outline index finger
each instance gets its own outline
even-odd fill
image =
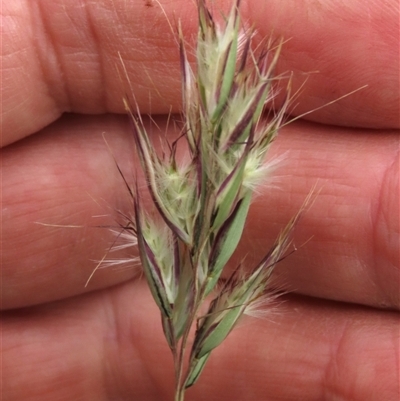
[[[124,92],[132,90],[142,112],[157,114],[180,111],[180,90],[179,56],[174,34],[171,29],[176,21],[181,21],[186,37],[192,38],[196,31],[196,8],[194,3],[181,0],[166,3],[116,0],[84,1],[77,3],[71,0],[44,0],[27,3],[21,0],[3,4],[2,17],[2,61],[3,131],[2,146],[36,132],[58,118],[65,111],[94,114],[107,112],[122,113]],[[285,45],[279,70],[292,73],[294,92],[308,80],[297,100],[299,105],[292,113],[300,114],[325,104],[367,84],[366,89],[331,106],[312,114],[307,117],[328,124],[392,128],[399,126],[398,106],[399,96],[398,66],[399,62],[397,4],[394,0],[386,1],[384,8],[381,2],[370,1],[367,8],[364,1],[353,0],[336,9],[328,2],[321,4],[304,0],[293,3],[274,0],[267,2],[253,0],[241,4],[242,19],[246,25],[254,24],[260,38],[272,36],[289,40]],[[121,65],[120,54],[131,82],[131,88],[117,75]],[[228,9],[231,1],[220,1],[214,8]]]

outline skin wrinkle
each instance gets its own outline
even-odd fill
[[[340,353],[344,343],[347,330],[349,326],[349,322],[345,321],[335,342],[335,344],[331,344],[331,348],[330,357],[326,364],[322,377],[321,382],[321,389],[324,395],[323,398],[325,400],[329,400],[331,399],[336,400],[338,395],[338,390],[335,383],[332,382],[332,377],[336,377],[337,372],[340,371],[340,364],[338,361],[338,356]],[[341,397],[341,399],[347,399],[342,397]]]
[[[37,73],[37,67],[34,62],[31,71],[26,71],[26,58],[32,56],[32,52],[31,40],[26,40],[26,35],[21,35],[20,31],[24,28],[30,33],[29,24],[24,24],[25,11],[21,5],[22,4],[8,4],[1,8],[2,16],[2,53],[2,83],[1,92],[2,98],[7,100],[2,106],[2,121],[9,122],[10,128],[17,136],[23,136],[27,134],[21,131],[20,124],[24,125],[36,120],[39,113],[34,113],[34,109],[40,112],[45,108],[44,105],[39,105],[33,104],[32,99],[29,99],[29,90],[32,86],[32,78],[34,79]],[[12,120],[13,115],[16,115],[21,107],[25,113],[18,115],[18,119]],[[2,146],[6,141],[4,138],[5,126],[7,123],[2,125],[3,130],[1,138]]]
[[[171,93],[171,82],[163,80],[155,84],[152,77],[164,76],[167,68],[170,72],[169,79],[176,76],[176,85],[172,85],[179,88],[179,66],[177,46],[168,29],[165,35],[165,15],[160,12],[160,21],[156,22],[153,14],[151,20],[139,18],[143,28],[139,28],[145,40],[140,39],[136,32],[131,34],[132,29],[140,25],[133,20],[127,20],[129,13],[123,10],[118,13],[116,18],[119,22],[119,28],[110,32],[119,40],[114,40],[119,46],[106,47],[105,53],[109,54],[108,58],[103,57],[103,61],[114,58],[109,76],[113,78],[116,82],[110,84],[108,93],[116,94],[117,101],[112,102],[111,96],[107,99],[110,110],[120,113],[122,108],[122,96],[130,92],[136,97],[143,98],[156,98],[157,102],[162,104],[164,110],[170,109],[171,101],[169,93]],[[111,39],[106,28],[103,35],[98,34],[99,41],[107,46]],[[98,20],[96,25],[106,22],[104,18]],[[152,75],[148,71],[148,67],[151,63]],[[117,52],[121,53],[122,63],[119,57]],[[151,110],[151,104],[144,111]],[[142,4],[138,3],[140,13]],[[127,77],[124,70],[125,66],[127,70]],[[154,26],[148,25],[153,21]],[[132,48],[136,51],[130,53]],[[121,32],[125,33],[123,38]]]
[[[143,9],[143,3],[137,2],[137,12],[142,14],[141,23],[135,23],[140,26],[139,30],[145,40],[140,40],[137,34],[127,39],[134,42],[134,46],[130,46],[125,42],[117,50],[121,53],[122,61],[127,70],[127,77],[121,65],[121,60],[117,58],[116,63],[122,83],[126,87],[121,89],[121,93],[125,92],[128,86],[135,97],[142,96],[141,112],[153,112],[152,99],[156,102],[156,114],[160,113],[160,105],[164,113],[180,111],[180,92],[181,84],[180,77],[179,50],[175,31],[171,31],[177,23],[178,17],[175,16],[175,9],[173,9],[171,20],[167,21],[170,15],[165,15],[161,7],[168,6],[164,1],[162,5],[156,4],[150,8]],[[122,24],[130,31],[132,24],[126,12],[118,17]],[[158,82],[156,78],[165,76],[165,71],[168,71],[168,80],[163,79]],[[135,53],[127,53],[126,49],[135,48]],[[182,22],[183,26],[187,26],[186,15]],[[185,11],[179,6],[179,17]],[[151,65],[151,73],[148,68],[150,61]]]
[[[107,310],[106,329],[107,336],[103,338],[104,359],[111,362],[107,363],[103,369],[105,387],[110,395],[110,400],[114,399],[118,396],[115,389],[120,389],[127,388],[125,396],[129,399],[129,386],[132,380],[130,376],[130,369],[126,369],[127,362],[125,358],[131,354],[129,364],[133,363],[142,362],[140,369],[143,374],[147,376],[148,388],[152,388],[155,393],[159,394],[157,382],[153,377],[152,370],[146,363],[148,356],[140,352],[140,347],[131,346],[139,342],[136,337],[137,326],[133,322],[129,309],[124,309],[120,307],[120,297],[114,297],[107,293],[103,300],[104,308]],[[136,276],[129,285],[134,286],[140,285],[140,281]],[[106,345],[111,341],[111,346]]]
[[[102,372],[103,381],[106,395],[105,400],[111,400],[119,396],[122,400],[122,395],[119,391],[117,396],[114,388],[119,389],[124,388],[120,385],[120,370],[117,364],[113,364],[112,352],[117,348],[121,338],[120,332],[121,326],[118,322],[117,315],[118,307],[111,296],[104,296],[102,301],[105,311],[105,317],[106,315],[105,323],[107,327],[103,336],[102,348],[105,362]],[[114,383],[116,385],[107,385],[108,382]]]
[[[61,349],[66,338],[70,338],[66,332],[74,332],[70,329],[81,319],[72,318],[71,311],[64,310],[62,311],[55,309],[51,306],[43,307],[38,310],[34,308],[20,310],[18,315],[11,315],[6,312],[4,317],[9,320],[3,327],[8,339],[14,339],[19,345],[24,355],[31,356],[31,363],[23,365],[23,370],[27,371],[30,375],[37,370],[36,365],[42,363],[49,368],[41,371],[37,375],[35,383],[31,382],[31,391],[36,395],[47,395],[51,392],[58,391],[62,384],[71,385],[72,381],[67,377],[70,377],[69,372],[76,371],[78,361],[83,369],[84,360],[78,360],[73,352],[62,361],[57,357],[55,351],[58,345]],[[15,382],[9,385],[7,394],[12,393],[13,386],[19,395],[21,380],[16,376]],[[17,368],[16,358],[5,358],[12,370]],[[64,318],[69,323],[62,330],[60,322],[65,322]],[[43,351],[43,346],[52,351],[47,356]],[[43,323],[43,326],[32,324],[35,320]],[[11,324],[10,319],[14,320],[12,328]],[[40,384],[42,381],[47,384],[44,386]],[[60,342],[54,341],[54,338],[58,338]],[[29,336],[25,335],[28,328]],[[10,350],[7,346],[5,349]]]
[[[322,399],[327,400],[375,400],[375,398],[365,398],[366,394],[372,396],[380,391],[376,386],[371,394],[370,389],[368,391],[371,375],[375,375],[370,370],[379,370],[385,365],[393,375],[393,370],[389,369],[392,360],[378,359],[376,364],[371,364],[371,360],[366,361],[367,365],[361,365],[359,369],[349,369],[355,356],[358,355],[358,351],[352,349],[355,347],[363,348],[357,342],[357,338],[359,333],[361,341],[370,341],[375,338],[374,331],[377,330],[376,335],[380,336],[383,332],[378,320],[375,326],[369,326],[360,319],[353,320],[353,311],[349,310],[347,319],[342,319],[343,325],[339,327],[335,325],[335,335],[330,337],[336,339],[335,342],[331,342],[331,347],[330,358],[327,360],[321,385],[325,395]],[[388,329],[394,329],[393,334],[387,342],[383,344],[384,349],[393,349],[393,356],[397,364],[399,355],[395,352],[399,345],[399,338],[396,334],[396,325],[388,326]],[[348,381],[348,386],[343,386],[342,380],[343,376],[346,371],[353,376]],[[361,311],[365,316],[371,309],[362,307]],[[373,352],[372,348],[368,348],[367,352]],[[382,384],[383,390],[387,391],[387,388]],[[387,312],[387,317],[391,316],[391,312]],[[362,357],[359,362],[362,363]],[[390,398],[381,398],[387,400]],[[356,305],[355,308],[360,309]],[[381,322],[384,323],[381,317]]]
[[[136,350],[139,357],[142,363],[142,370],[147,374],[149,383],[149,388],[153,388],[153,394],[156,393],[157,395],[157,399],[170,399],[165,394],[165,385],[163,388],[160,384],[161,380],[157,377],[157,373],[158,369],[154,369],[154,358],[158,360],[158,356],[153,355],[155,351],[160,348],[160,344],[156,344],[158,345],[153,350],[153,354],[149,356],[148,350],[145,348],[137,347]],[[142,327],[138,330],[137,326],[131,325],[131,331],[130,344],[135,343],[139,343],[143,340],[141,331],[143,332]],[[154,331],[161,336],[162,329],[157,325],[156,328],[153,322],[152,327],[148,332],[149,337],[154,337],[150,334]],[[144,280],[136,280],[136,285],[146,286]],[[152,310],[150,311],[157,314],[155,310],[154,305],[151,305]],[[163,337],[161,340],[163,345],[165,346]],[[172,370],[167,370],[168,374],[171,374]],[[160,377],[165,380],[165,375]],[[162,396],[164,392],[164,398]]]
[[[84,12],[86,8],[84,3],[66,8],[58,5],[57,2],[53,4],[53,14],[46,17],[46,12],[41,7],[44,2],[39,2],[39,7],[41,10],[41,18],[46,29],[46,35],[49,39],[59,60],[58,64],[61,72],[61,79],[63,82],[64,91],[68,99],[68,103],[62,110],[62,112],[74,110],[85,109],[92,110],[94,104],[98,112],[105,111],[100,105],[98,93],[104,86],[99,84],[98,74],[93,72],[99,71],[99,63],[97,60],[100,55],[96,48],[93,50],[96,42],[91,36],[89,23],[87,13]],[[63,31],[68,28],[73,32],[62,41],[61,39]],[[86,101],[89,96],[95,97],[95,102],[93,100],[82,108],[81,103]],[[57,80],[50,84],[55,87],[60,84]],[[96,68],[92,68],[92,60],[94,56]],[[47,57],[43,57],[43,63],[46,64]],[[87,77],[88,69],[92,74]]]
[[[400,326],[395,330],[394,331],[392,339],[394,345],[393,350],[394,348],[395,367],[395,371],[400,372],[400,340],[399,342],[400,336]],[[397,393],[399,393],[400,395],[400,379],[397,383]]]
[[[393,79],[391,74],[397,74],[398,69],[392,67],[389,74],[379,74],[379,78],[372,74],[372,69],[390,68],[390,62],[381,65],[377,64],[376,54],[384,49],[391,49],[397,40],[391,40],[386,37],[379,42],[382,36],[381,32],[373,32],[374,41],[368,45],[365,39],[365,31],[368,27],[359,11],[364,9],[358,6],[358,13],[354,12],[359,4],[359,0],[347,2],[344,12],[340,19],[322,17],[323,21],[318,22],[312,31],[307,24],[298,25],[297,21],[304,21],[303,13],[311,14],[316,7],[314,2],[304,0],[305,6],[299,10],[299,17],[295,20],[286,18],[291,4],[287,2],[279,8],[272,2],[270,8],[271,12],[264,16],[258,9],[253,11],[253,21],[260,21],[260,27],[266,27],[261,34],[266,35],[276,27],[276,34],[290,39],[285,46],[281,66],[282,71],[290,70],[293,63],[301,56],[303,70],[313,71],[319,70],[318,74],[311,74],[307,84],[302,93],[303,102],[297,112],[305,112],[326,103],[328,98],[332,100],[346,94],[342,90],[342,82],[347,82],[347,90],[359,88],[371,81],[372,77],[376,81],[380,81],[380,85],[364,89],[348,98],[319,111],[307,117],[316,121],[323,121],[339,124],[334,112],[345,105],[346,113],[341,117],[340,125],[355,126],[352,117],[365,114],[365,110],[358,106],[359,102],[355,102],[356,106],[351,100],[367,95],[370,99],[373,90],[374,105],[379,104],[379,110],[385,110],[390,118],[398,124],[398,115],[392,112],[397,109],[386,109],[386,105],[398,99],[399,86],[391,83],[398,82],[397,77]],[[342,9],[334,2],[325,3],[319,7],[316,15],[323,15],[329,13],[331,4],[335,6],[335,12]],[[298,87],[304,80],[296,70],[294,74],[294,88]],[[364,59],[371,58],[371,63],[367,62],[361,71],[359,67],[360,53]],[[351,30],[352,42],[348,41],[348,35],[343,35],[347,28]],[[320,87],[316,96],[309,97],[309,92],[314,91],[316,86]],[[332,43],[337,43],[333,48],[337,53],[337,57],[332,57]],[[371,108],[369,115],[374,119],[378,118]],[[319,86],[321,81],[330,82],[329,86]],[[340,47],[339,43],[343,43],[344,52],[338,53]],[[304,98],[307,99],[308,110],[304,109]],[[381,25],[387,31],[389,26],[385,23]],[[367,50],[372,46],[377,50],[373,52]],[[322,89],[330,87],[329,91],[322,92]],[[296,37],[290,37],[295,29]],[[357,38],[354,44],[353,39],[357,33]],[[315,38],[316,31],[320,39]],[[347,19],[346,12],[351,14]],[[310,33],[315,36],[310,39]],[[268,23],[261,24],[261,20]],[[338,30],[338,25],[343,27]],[[350,50],[350,44],[354,49]],[[397,62],[398,56],[394,58]],[[308,57],[303,56],[308,53]],[[313,57],[317,54],[318,58]],[[345,76],[342,71],[346,72]]]
[[[398,177],[400,154],[400,150],[398,149],[393,155],[392,161],[387,164],[387,168],[383,171],[380,188],[377,194],[377,199],[376,206],[372,208],[373,212],[372,217],[373,258],[374,264],[372,271],[374,272],[374,279],[375,285],[379,286],[380,291],[383,296],[381,302],[383,307],[392,308],[396,309],[400,307],[400,297],[396,290],[400,282],[399,237],[399,209],[397,209],[397,214],[393,217],[388,214],[388,208],[390,211],[391,201],[387,198],[394,195],[394,204],[399,198],[399,184]],[[386,291],[383,287],[379,273],[381,269],[382,262],[380,255],[388,255],[389,260],[382,261],[389,269],[391,265],[395,272],[395,277],[393,291]],[[389,239],[384,245],[385,250],[377,249],[382,247],[380,238]],[[394,239],[390,244],[390,237]],[[392,208],[395,212],[397,208]],[[383,230],[386,235],[382,235]],[[394,259],[392,263],[390,259]],[[382,222],[384,226],[382,229]]]
[[[398,42],[398,24],[392,31],[388,31],[386,22],[387,18],[392,13],[398,15],[398,8],[392,6],[399,2],[375,1],[375,9],[381,10],[381,13],[373,18],[371,12],[372,2],[365,2],[365,9],[370,23],[364,25],[370,27],[368,33],[368,41],[366,41],[369,45],[368,49],[372,49],[372,43],[375,43],[374,48],[381,49],[385,48],[388,54],[395,50],[397,46],[392,46],[388,43]],[[382,82],[382,87],[386,87],[386,91],[378,91],[377,85],[374,95],[376,99],[376,103],[385,105],[388,103],[388,99],[392,99],[393,104],[386,109],[398,110],[398,102],[399,84],[395,85],[384,85],[385,81],[390,82],[399,82],[397,75],[399,68],[398,62],[399,58],[398,49],[397,54],[393,54],[392,61],[397,62],[397,68],[391,68],[390,62],[383,66],[379,72],[380,79]],[[373,64],[375,53],[374,51],[369,51],[370,59],[364,62]],[[374,34],[378,37],[374,41]],[[397,123],[399,125],[399,117]],[[365,40],[365,37],[360,40]]]
[[[343,184],[339,182],[339,177],[343,178],[341,173],[339,174],[340,169],[338,169],[338,173],[330,174],[337,178],[338,183],[335,183],[335,188],[337,187],[339,191],[335,189],[334,193],[330,193],[328,200],[329,202],[331,195],[338,194],[337,198],[339,203],[333,207],[328,209],[328,214],[323,218],[330,218],[330,223],[328,224],[330,233],[337,232],[334,237],[338,240],[338,235],[340,235],[342,229],[342,222],[346,219],[350,217],[353,210],[352,204],[353,206],[360,202],[358,200],[354,201],[354,199],[350,205],[342,205],[343,199],[342,194],[345,194],[347,188],[353,188],[354,186],[347,182],[343,183]],[[323,186],[324,192],[326,196],[330,186]],[[319,195],[316,200],[319,202],[323,202],[321,198],[323,195]],[[335,249],[340,250],[336,247],[329,246],[328,244],[328,249]],[[347,252],[343,252],[343,247],[341,247],[340,252],[347,255]],[[352,255],[352,259],[357,260],[356,255]],[[353,246],[347,245],[350,250]],[[335,162],[333,162],[332,166],[335,167]],[[329,216],[330,212],[334,215]],[[357,271],[360,271],[360,268],[357,268]],[[339,239],[339,243],[343,240]],[[318,152],[318,157],[320,154]],[[338,154],[338,152],[334,152]]]
[[[37,31],[32,35],[35,40],[35,52],[37,56],[37,60],[42,73],[43,82],[46,86],[47,92],[51,98],[58,112],[58,116],[67,111],[71,110],[72,97],[64,78],[66,75],[60,52],[52,34],[46,16],[46,12],[43,10],[41,1],[32,1],[27,0],[32,27]],[[62,90],[55,90],[56,86],[58,89],[61,85]],[[39,44],[39,41],[43,41],[42,45]],[[55,60],[51,63],[49,60]]]
[[[366,211],[366,215],[375,209],[375,213],[371,217],[369,230],[372,234],[370,240],[370,244],[365,251],[366,253],[366,257],[373,261],[372,265],[373,267],[368,269],[364,269],[365,263],[362,263],[362,259],[357,258],[362,265],[359,266],[363,274],[360,274],[361,277],[368,278],[368,282],[374,286],[377,290],[377,299],[381,299],[382,304],[386,304],[390,307],[397,307],[400,305],[392,299],[390,299],[396,292],[395,287],[391,293],[391,295],[384,291],[382,287],[375,285],[380,280],[376,280],[379,276],[378,272],[385,266],[389,268],[390,263],[385,260],[382,266],[382,260],[380,266],[377,265],[377,255],[390,255],[392,252],[387,248],[377,253],[373,245],[379,239],[376,233],[376,228],[379,227],[378,215],[382,212],[381,208],[390,209],[387,197],[392,196],[397,191],[386,191],[386,197],[382,197],[384,183],[388,180],[384,178],[387,174],[387,172],[394,164],[394,168],[398,168],[395,163],[390,163],[386,158],[385,162],[389,167],[382,166],[382,172],[374,177],[376,181],[376,186],[378,189],[376,198],[373,198],[371,202],[375,202],[376,207],[370,206]],[[396,188],[396,183],[391,180],[390,182],[386,182],[385,186],[388,188]],[[360,232],[360,238],[365,239],[363,232]],[[391,232],[391,228],[387,227],[386,231]],[[370,253],[366,250],[371,249]],[[367,177],[371,177],[369,173]],[[384,300],[390,298],[386,301]]]
[[[110,109],[108,103],[108,99],[105,88],[107,87],[106,82],[107,82],[106,75],[104,69],[104,55],[102,50],[98,43],[100,42],[96,28],[97,25],[94,22],[93,14],[92,14],[90,5],[95,3],[88,2],[86,7],[82,7],[84,8],[91,36],[97,54],[96,57],[98,66],[99,74],[99,80],[100,84],[97,89],[100,90],[99,98],[102,99],[101,104],[102,102],[101,108],[105,111]]]

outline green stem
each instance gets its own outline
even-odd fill
[[[175,401],[184,401],[185,394],[185,390],[181,385],[180,388],[177,389],[175,396]]]
[[[204,299],[203,296],[199,297],[199,291],[196,285],[195,290],[195,302],[186,326],[179,346],[179,350],[174,357],[175,369],[176,380],[175,395],[175,401],[184,401],[186,388],[185,389],[185,385],[188,375],[188,371],[184,376],[183,369],[186,347],[189,337],[191,328],[195,322],[198,311]],[[201,294],[205,293],[201,290]]]
[[[190,330],[195,320],[197,311],[199,306],[197,300],[188,320],[187,325],[184,332],[180,343],[179,350],[176,356],[175,363],[176,382],[175,395],[175,401],[184,401],[185,389],[185,384],[186,378],[183,374],[183,369],[186,346],[190,334]]]
[[[183,338],[181,344],[175,363],[176,380],[175,397],[175,401],[183,401],[184,399],[184,386],[182,383],[183,367],[183,363],[185,346],[186,340],[185,342],[186,333],[185,333]]]

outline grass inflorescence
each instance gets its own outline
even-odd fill
[[[163,330],[174,359],[176,382],[176,401],[184,400],[185,390],[195,384],[213,350],[224,341],[243,314],[271,292],[271,297],[276,296],[271,287],[271,276],[275,266],[290,246],[290,235],[296,218],[291,221],[259,264],[251,271],[240,266],[221,284],[221,277],[241,237],[247,216],[253,191],[270,171],[270,165],[265,162],[265,156],[281,125],[285,114],[285,107],[270,113],[268,120],[261,119],[265,107],[272,104],[274,97],[274,70],[281,46],[254,49],[252,42],[255,33],[241,24],[239,12],[240,0],[235,0],[229,14],[218,24],[203,0],[197,0],[199,29],[197,38],[196,61],[194,68],[189,64],[184,38],[179,28],[179,49],[181,62],[184,124],[182,137],[177,141],[185,141],[190,157],[185,163],[177,161],[177,142],[172,143],[168,157],[161,157],[154,150],[138,110],[132,111],[126,103],[131,116],[137,150],[146,179],[147,186],[156,210],[154,214],[145,211],[140,191],[137,186],[130,189],[134,203],[134,217],[127,226],[127,235],[137,242],[143,271],[154,299],[160,310]]]

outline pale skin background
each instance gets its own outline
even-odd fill
[[[178,52],[166,15],[173,26],[179,18],[188,37],[196,33],[195,3],[185,0],[161,1],[165,14],[156,2],[141,0],[6,0],[2,2],[2,274],[2,395],[4,401],[105,400],[170,400],[173,394],[172,361],[162,335],[158,314],[146,286],[137,275],[138,268],[104,269],[96,273],[86,289],[84,283],[113,240],[110,232],[95,225],[114,224],[115,210],[129,208],[129,200],[103,137],[103,133],[126,175],[131,178],[136,160],[129,128],[121,100],[128,83],[118,76],[120,51],[141,111],[163,114],[180,109],[180,82]],[[188,394],[188,400],[218,400],[397,401],[399,396],[399,21],[398,0],[247,0],[242,5],[243,19],[257,28],[260,35],[290,38],[284,47],[278,71],[293,71],[294,89],[306,81],[293,115],[314,109],[366,84],[367,88],[285,128],[270,153],[286,157],[276,173],[276,187],[262,189],[253,204],[239,257],[248,255],[249,266],[263,254],[281,228],[298,209],[316,182],[320,193],[298,225],[295,237],[297,245],[308,242],[278,266],[284,284],[295,293],[278,306],[273,315],[262,319],[246,318],[212,357],[199,383]],[[36,223],[84,226],[80,228],[47,227]],[[219,2],[217,6],[226,10],[230,1]],[[158,117],[161,128],[167,118]]]

